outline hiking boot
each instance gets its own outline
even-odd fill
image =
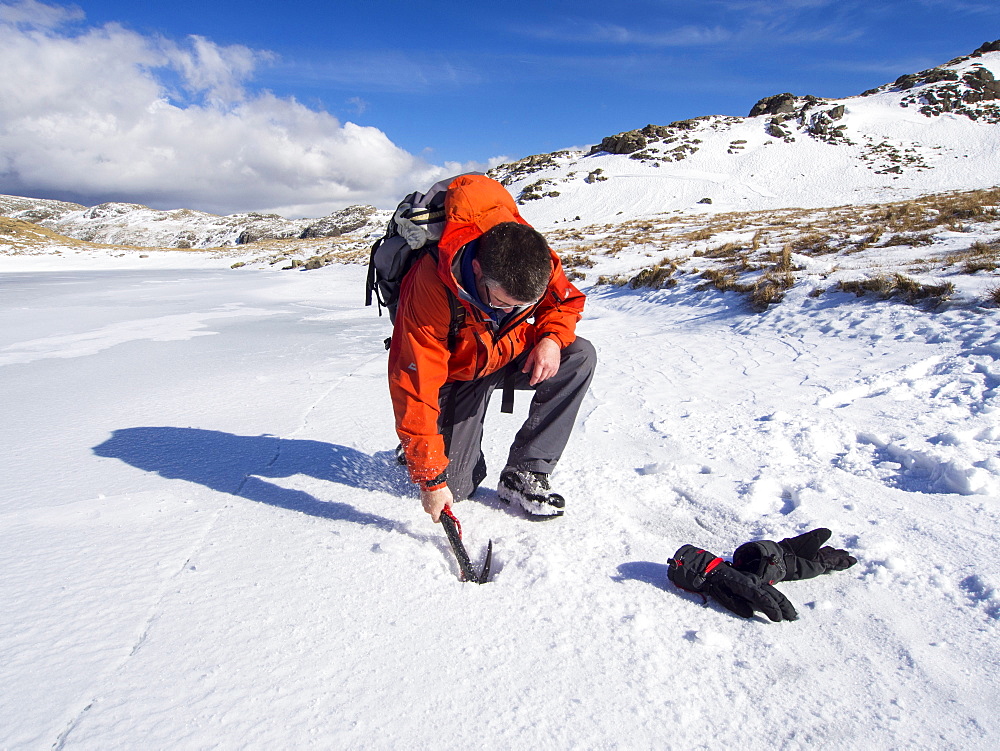
[[[551,491],[547,474],[522,470],[507,470],[501,472],[498,488],[498,496],[508,504],[516,501],[532,519],[546,519],[564,515],[565,499],[560,495]]]

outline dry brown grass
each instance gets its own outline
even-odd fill
[[[715,231],[713,229],[706,228],[702,229],[696,230],[678,236],[677,240],[684,242],[694,242],[708,240],[715,235]]]
[[[738,277],[736,273],[728,269],[709,269],[701,272],[700,276],[708,281],[712,286],[721,291],[725,291],[736,290],[738,283]]]
[[[745,248],[740,244],[731,242],[705,251],[700,254],[696,253],[695,255],[701,255],[706,258],[729,259],[735,258],[739,252]]]
[[[935,242],[932,233],[928,232],[922,233],[910,233],[894,234],[882,243],[882,247],[905,246],[915,247],[931,245]]]
[[[995,258],[981,257],[968,259],[962,266],[962,272],[969,275],[982,271],[992,272],[1000,268],[1000,260]]]
[[[928,300],[936,305],[948,300],[954,292],[954,284],[948,283],[938,285],[924,284],[900,273],[880,274],[856,281],[843,281],[838,284],[838,290],[852,292],[859,296],[869,293],[874,293],[882,299],[900,297],[906,302],[912,304]]]
[[[961,264],[962,273],[973,274],[982,271],[992,272],[1000,267],[1000,238],[988,242],[978,241],[973,243],[967,250],[949,254],[944,260],[947,264],[954,265]]]
[[[677,269],[676,263],[669,259],[665,259],[655,265],[642,269],[634,276],[628,279],[627,284],[631,289],[646,288],[657,289],[674,287],[677,283],[673,276]]]
[[[121,246],[106,246],[66,237],[38,225],[24,221],[0,216],[0,242],[12,248],[13,252],[24,251],[52,246],[53,245],[78,248],[110,248],[121,249]]]
[[[931,265],[953,266],[952,273],[991,273],[1000,268],[1000,241],[975,243],[969,250],[944,258],[932,250],[940,234],[955,228],[959,220],[964,228],[972,221],[1000,221],[1000,188],[929,196],[887,204],[863,206],[842,206],[829,209],[786,209],[718,215],[672,216],[599,227],[609,256],[627,248],[651,255],[658,252],[686,258],[669,271],[662,263],[629,275],[600,279],[599,283],[655,288],[674,285],[679,267],[699,275],[704,282],[698,289],[712,287],[745,295],[753,308],[760,311],[781,300],[804,270],[793,261],[793,256],[810,258],[838,253],[849,255],[893,246],[928,247],[926,257],[908,264],[916,272]],[[874,274],[866,280],[844,283],[845,290],[914,302],[947,300],[953,293],[954,285],[917,282],[904,274]],[[728,235],[727,241],[707,247],[705,241]],[[698,257],[700,269],[692,269],[690,257]],[[733,233],[744,234],[744,239],[732,240]]]
[[[794,239],[789,242],[787,246],[792,252],[813,256],[825,255],[837,252],[837,248],[830,245],[830,235],[811,232]]]
[[[587,268],[591,268],[595,265],[595,261],[591,258],[589,254],[577,252],[577,253],[561,254],[561,261],[563,266],[570,269]]]

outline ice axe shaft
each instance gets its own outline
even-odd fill
[[[463,581],[482,584],[488,581],[492,558],[492,540],[489,541],[484,564],[480,572],[476,571],[461,538],[461,525],[451,510],[450,506],[446,505],[441,514],[440,519],[459,565]]]

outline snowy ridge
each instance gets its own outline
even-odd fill
[[[492,169],[490,174],[509,186],[532,221],[544,227],[581,217],[590,222],[627,220],[675,211],[713,213],[796,207],[822,207],[903,199],[938,192],[996,186],[1000,170],[1000,54],[994,42],[993,48],[856,96],[838,100],[779,95],[760,101],[750,117],[707,116],[663,126],[651,125],[604,139],[592,151],[563,151],[539,155]]]
[[[371,206],[351,206],[319,219],[288,220],[281,216],[249,213],[220,216],[188,209],[161,211],[137,204],[114,202],[88,207],[63,202],[34,200],[12,196],[0,196],[0,216],[32,222],[70,238],[93,243],[137,247],[195,249],[242,245],[268,240],[338,237],[375,224],[384,224],[384,218]]]
[[[533,156],[492,169],[489,173],[509,187],[529,220],[543,230],[578,217],[586,223],[632,220],[677,211],[704,214],[796,207],[825,207],[899,200],[940,192],[996,186],[1000,170],[1000,43],[993,42],[968,55],[927,71],[903,75],[894,82],[842,100],[780,94],[757,102],[749,117],[705,116],[666,125],[653,125],[607,137],[590,150],[566,150]],[[321,219],[294,219],[250,213],[222,217],[188,209],[162,211],[131,203],[108,203],[92,207],[0,195],[0,215],[37,223],[62,235],[83,241],[136,247],[209,248],[291,238],[332,237],[384,224],[384,217],[369,206],[351,206]]]

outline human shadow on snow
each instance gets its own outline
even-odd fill
[[[245,436],[204,429],[171,427],[135,427],[113,431],[112,437],[92,449],[97,456],[115,458],[145,471],[154,472],[165,478],[186,480],[220,492],[321,518],[340,520],[390,531],[403,531],[399,524],[386,517],[361,511],[346,503],[320,500],[303,491],[286,488],[265,479],[303,475],[364,490],[377,491],[403,496],[412,492],[403,468],[396,465],[393,451],[381,452],[371,456],[348,447],[311,440],[285,439],[270,435]]]

